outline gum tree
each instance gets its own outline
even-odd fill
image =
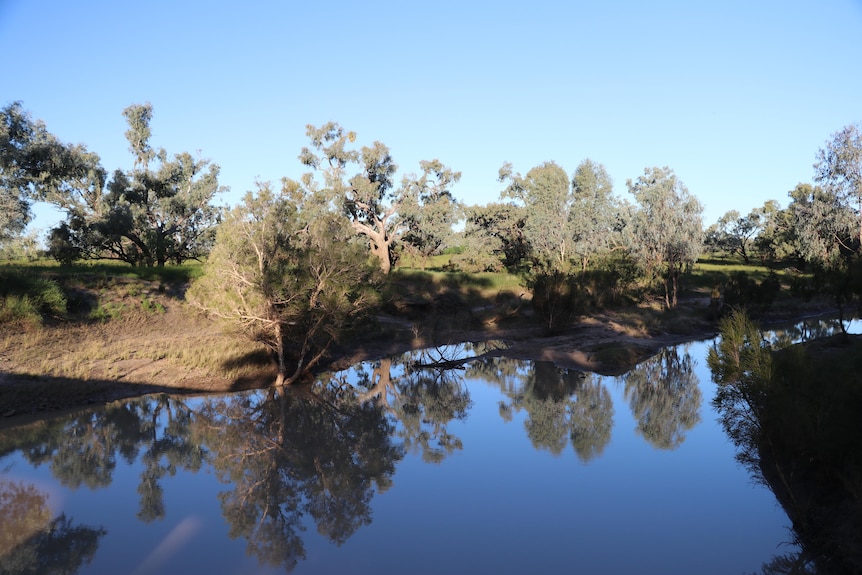
[[[407,230],[421,235],[421,229],[409,226],[422,225],[425,221],[405,219],[405,213],[417,214],[421,211],[446,211],[445,205],[453,200],[448,188],[459,180],[461,173],[453,172],[438,161],[422,162],[423,175],[404,178],[400,186],[396,187],[394,179],[397,167],[387,147],[379,141],[358,150],[351,148],[356,139],[355,132],[345,131],[338,123],[330,122],[320,127],[308,125],[306,133],[311,142],[311,148],[304,147],[299,157],[300,161],[314,171],[304,176],[303,181],[309,188],[324,195],[347,216],[354,232],[365,239],[381,270],[388,274],[392,267],[394,245]],[[318,173],[323,181],[315,181],[314,175]]]
[[[852,124],[835,133],[818,154],[817,161],[814,166],[816,171],[816,179],[827,191],[831,193],[840,201],[853,206],[857,215],[857,223],[855,237],[857,242],[862,241],[862,127],[858,124]]]
[[[665,307],[676,308],[678,301],[679,277],[694,265],[701,251],[703,242],[702,219],[702,206],[670,168],[653,167],[646,170],[636,181],[628,180],[627,185],[637,204],[630,221],[628,237],[631,251],[638,265],[648,278],[661,278],[664,285]]]

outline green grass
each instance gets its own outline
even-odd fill
[[[702,258],[696,263],[688,280],[694,289],[709,290],[715,287],[723,285],[728,281],[734,272],[745,272],[750,279],[760,283],[768,277],[771,272],[775,272],[784,288],[788,288],[793,280],[798,274],[786,267],[771,267],[755,263],[745,264],[741,258],[729,257],[717,257],[713,256],[708,258]]]
[[[187,262],[181,265],[167,265],[163,267],[134,267],[124,263],[105,260],[97,260],[77,263],[69,265],[61,265],[53,260],[46,259],[34,261],[0,261],[0,270],[7,268],[19,270],[23,273],[33,275],[44,275],[61,278],[85,275],[90,276],[114,277],[152,281],[160,281],[170,283],[181,283],[191,281],[203,274],[203,264],[199,262]]]

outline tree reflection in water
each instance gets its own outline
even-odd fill
[[[650,444],[659,449],[672,450],[680,446],[685,438],[685,432],[693,428],[700,420],[699,411],[702,401],[698,378],[694,372],[694,361],[686,349],[676,348],[665,348],[655,356],[639,364],[623,376],[625,384],[625,396],[637,421],[637,430]]]
[[[436,368],[413,368],[425,358],[420,354],[407,354],[399,358],[388,358],[373,363],[370,374],[366,369],[359,369],[357,387],[362,390],[358,397],[360,402],[372,402],[400,424],[394,431],[397,438],[401,440],[406,452],[420,452],[424,461],[431,463],[438,463],[463,446],[460,438],[449,432],[447,425],[454,420],[464,420],[472,403],[459,371],[452,369]]]
[[[34,485],[0,479],[0,574],[40,575],[47,573],[75,573],[84,565],[91,562],[97,550],[100,538],[106,534],[106,530],[83,526],[75,526],[71,519],[62,514],[53,520],[48,503],[48,494],[37,489]]]
[[[212,463],[220,479],[231,488],[219,494],[224,515],[230,524],[230,537],[245,537],[248,551],[262,562],[291,569],[306,555],[301,535],[305,513],[314,519],[318,532],[337,545],[342,544],[361,526],[371,522],[370,502],[375,490],[383,491],[390,486],[396,463],[403,455],[403,450],[392,442],[392,426],[379,406],[357,401],[356,397],[335,386],[318,384],[314,388],[276,389],[209,401],[199,410],[194,428],[211,451]]]
[[[614,410],[610,395],[597,375],[557,367],[549,362],[521,361],[494,357],[471,362],[466,377],[480,378],[498,385],[508,400],[500,402],[500,413],[504,420],[511,421],[514,411],[526,411],[525,430],[535,448],[547,450],[556,455],[560,454],[570,441],[578,459],[586,463],[601,454],[611,438]]]
[[[776,345],[788,345],[789,341],[780,337],[765,338],[758,325],[741,313],[735,313],[722,321],[722,339],[709,351],[708,362],[717,387],[713,403],[725,432],[737,448],[737,457],[755,480],[769,487],[790,518],[801,552],[777,557],[763,566],[762,573],[814,573],[825,574],[862,573],[862,444],[859,439],[859,414],[862,409],[859,368],[862,337],[844,335],[817,339],[808,344],[778,349]]]

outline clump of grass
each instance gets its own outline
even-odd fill
[[[126,308],[124,304],[116,302],[108,302],[104,303],[100,303],[98,307],[91,311],[88,319],[99,322],[106,322],[112,320],[117,320],[121,319]]]
[[[66,314],[67,306],[67,300],[65,294],[56,281],[38,276],[29,276],[15,269],[0,271],[0,324],[14,323],[40,325],[45,317],[62,317]]]
[[[145,296],[140,299],[141,309],[146,313],[156,315],[166,314],[166,309],[163,304],[156,300],[153,300]]]

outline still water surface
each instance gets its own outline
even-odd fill
[[[190,398],[144,397],[0,433],[0,573],[76,572],[81,573],[375,573],[753,573],[774,556],[794,552],[787,518],[768,489],[752,482],[718,423],[710,402],[715,391],[705,359],[711,340],[672,347],[619,378],[559,369],[548,363],[495,358],[467,362],[459,369],[428,369],[415,366],[480,354],[484,347],[450,346],[370,363],[322,379],[311,388]],[[829,327],[811,321],[772,337],[801,339]]]

